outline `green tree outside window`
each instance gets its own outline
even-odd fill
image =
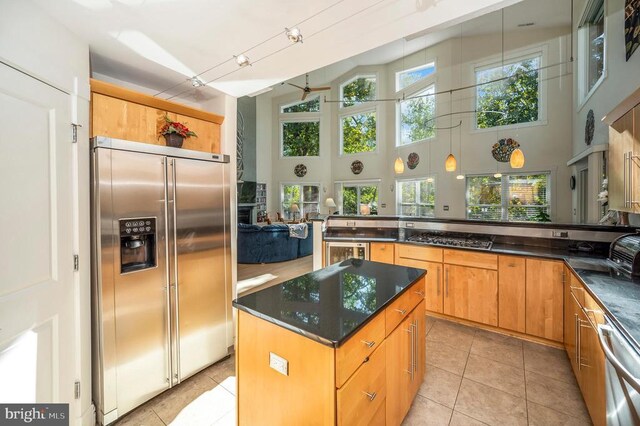
[[[477,128],[488,128],[523,123],[533,122],[539,120],[539,77],[540,57],[537,57],[505,65],[476,72],[476,81],[479,85],[477,89]],[[508,78],[502,80],[503,76]]]

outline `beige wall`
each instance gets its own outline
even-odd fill
[[[279,105],[296,100],[298,93],[273,98],[269,93],[258,96],[258,177],[269,184],[269,211],[273,217],[279,203],[279,187],[282,182],[299,182],[320,183],[322,199],[334,195],[334,181],[380,179],[379,214],[396,215],[394,161],[399,153],[405,161],[409,153],[417,152],[421,163],[412,171],[407,168],[401,178],[436,176],[436,216],[446,218],[465,218],[465,181],[455,179],[456,173],[444,172],[444,162],[449,150],[449,130],[438,130],[435,139],[396,149],[395,102],[381,102],[377,104],[378,130],[378,153],[339,156],[338,103],[321,103],[321,145],[319,157],[298,159],[280,158]],[[571,133],[572,89],[571,76],[564,66],[552,68],[543,73],[542,95],[544,99],[546,120],[539,124],[499,130],[474,130],[474,114],[456,115],[451,119],[454,124],[462,120],[462,127],[453,131],[453,152],[465,174],[495,173],[497,165],[490,152],[492,146],[499,138],[512,137],[520,142],[526,157],[524,172],[551,171],[552,221],[571,222],[571,198],[568,182],[570,174],[566,164],[572,154]],[[374,73],[378,76],[378,98],[395,98],[395,72],[435,60],[437,68],[435,79],[437,92],[475,83],[474,68],[488,60],[501,61],[501,39],[499,34],[451,39],[388,64],[355,68],[331,83],[332,90],[321,95],[336,100],[340,83],[357,74]],[[506,57],[533,51],[543,51],[543,65],[567,61],[568,28],[522,30],[505,36]],[[453,94],[453,111],[474,110],[475,90],[471,89]],[[437,95],[436,115],[442,115],[452,110],[448,95]],[[305,178],[297,178],[292,171],[297,163],[304,163],[309,170]],[[356,158],[364,163],[364,171],[358,176],[351,174],[350,165]],[[438,119],[437,127],[449,127],[449,117]],[[501,172],[510,172],[509,164],[501,163]],[[328,210],[322,205],[322,213]],[[446,204],[450,210],[443,211]],[[459,148],[462,143],[462,156]]]

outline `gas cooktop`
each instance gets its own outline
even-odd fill
[[[492,246],[492,241],[488,238],[484,238],[473,235],[453,235],[426,233],[427,232],[412,235],[406,239],[407,241],[440,246],[453,247],[470,248],[486,250],[490,250]]]

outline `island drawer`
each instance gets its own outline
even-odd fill
[[[494,254],[484,253],[480,253],[473,251],[444,249],[444,263],[480,268],[498,270],[498,256]]]
[[[363,364],[349,380],[337,392],[338,425],[369,425],[373,420],[375,415],[379,415],[380,407],[385,405],[386,391],[386,361],[385,346],[383,342],[372,354],[367,362]]]
[[[385,338],[385,319],[384,315],[380,314],[375,317],[354,335],[347,340],[343,345],[336,349],[336,387],[340,388],[355,371],[360,365],[364,363],[371,354],[378,348]]]
[[[410,313],[424,298],[425,294],[425,280],[424,277],[415,283],[385,309],[385,335],[388,336]]]
[[[406,244],[396,244],[395,251],[396,264],[398,264],[398,259],[411,259],[423,261],[438,262],[443,262],[443,249],[440,248],[428,247]]]

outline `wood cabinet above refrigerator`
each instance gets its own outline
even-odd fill
[[[165,145],[165,139],[159,135],[160,129],[165,123],[164,119],[165,115],[170,119],[184,124],[191,130],[195,132],[198,136],[185,139],[182,148],[203,152],[220,153],[221,126],[224,117],[209,112],[140,93],[98,80],[91,79],[91,137],[104,136],[112,138],[159,145]]]

